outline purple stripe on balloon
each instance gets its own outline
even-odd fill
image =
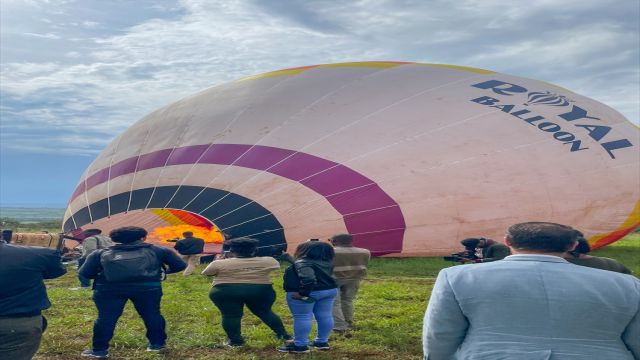
[[[176,148],[171,155],[167,165],[194,164],[202,155],[209,147],[209,145],[197,145],[193,146],[179,148]]]
[[[223,164],[228,165],[232,164],[244,153],[248,150],[249,146],[245,145],[231,144],[217,144],[212,146],[211,146],[203,156],[199,163],[218,164]]]
[[[404,232],[406,225],[401,211],[397,203],[374,182],[361,174],[343,165],[308,154],[286,149],[258,145],[226,144],[188,146],[174,149],[165,149],[126,159],[117,163],[111,167],[111,178],[131,173],[137,170],[141,170],[181,164],[207,164],[230,165],[265,171],[298,182],[326,198],[329,203],[342,215],[347,229],[351,234],[356,234],[355,241],[368,248],[376,255],[401,251]],[[105,167],[88,178],[86,189],[84,183],[80,184],[73,193],[72,200],[84,192],[101,183],[108,181],[109,169]]]
[[[269,172],[288,178],[295,181],[300,181],[323,171],[337,164],[309,154],[292,152],[292,156],[286,161],[275,166],[269,170]]]
[[[139,171],[156,168],[163,166],[166,162],[171,153],[171,149],[164,149],[162,150],[139,156],[137,171]]]
[[[342,165],[332,165],[332,166],[324,170],[319,174],[304,180],[300,182],[306,186],[313,189],[324,196],[327,196],[371,184],[375,184],[371,180],[352,170]],[[339,182],[335,180],[339,178]]]
[[[115,164],[115,165],[111,167],[110,176],[111,179],[124,175],[134,172],[136,168],[137,161],[139,157],[137,156],[119,162]]]
[[[85,182],[81,182],[77,187],[73,193],[71,197],[70,203],[72,201],[86,191],[86,186]]]
[[[398,227],[395,228],[391,226],[402,224],[404,222],[397,206],[380,209],[370,210],[354,214],[344,216],[343,218],[350,231],[354,233],[363,233],[388,230],[389,229],[398,229]]]
[[[253,147],[242,156],[234,165],[244,167],[246,167],[263,170],[270,168],[292,155],[290,150],[278,148],[268,147],[261,146],[263,147]]]
[[[110,169],[106,168],[99,171],[92,176],[88,179],[87,180],[87,188],[91,188],[97,185],[105,182],[108,181],[109,177],[109,170]]]
[[[371,209],[377,209],[397,205],[397,203],[390,197],[376,184],[371,184],[346,192],[340,193],[336,195],[326,197],[329,202],[333,205],[336,210],[342,214],[349,214]]]

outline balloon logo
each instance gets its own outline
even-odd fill
[[[528,100],[524,105],[538,105],[561,106],[568,106],[572,100],[568,100],[566,96],[554,94],[548,91],[544,92],[530,92],[528,95]]]

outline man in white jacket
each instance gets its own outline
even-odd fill
[[[431,360],[470,359],[483,360],[515,359],[522,360],[563,359],[582,360],[621,359],[640,359],[640,280],[629,275],[574,265],[563,259],[562,254],[576,246],[576,231],[570,227],[554,223],[530,222],[510,226],[506,236],[506,243],[514,254],[500,261],[483,264],[450,267],[440,272],[434,286],[424,320],[423,338],[424,358]]]

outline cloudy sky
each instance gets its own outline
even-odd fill
[[[475,67],[551,82],[607,104],[637,124],[640,119],[640,2],[636,0],[513,0],[356,0],[352,1],[324,0],[181,0],[177,1],[141,0],[1,0],[0,43],[0,206],[64,206],[83,170],[112,138],[150,111],[208,87],[248,75],[289,67],[344,61],[385,60],[456,64]]]

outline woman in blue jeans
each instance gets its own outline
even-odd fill
[[[311,331],[313,317],[317,321],[317,336],[311,345],[319,350],[330,350],[328,339],[333,327],[332,307],[334,299],[337,294],[337,284],[332,275],[334,252],[333,247],[327,243],[316,241],[307,241],[298,246],[295,253],[296,261],[284,273],[284,289],[287,294],[287,302],[293,317],[294,339],[280,347],[276,350],[283,352],[302,353],[309,352],[309,335]]]

